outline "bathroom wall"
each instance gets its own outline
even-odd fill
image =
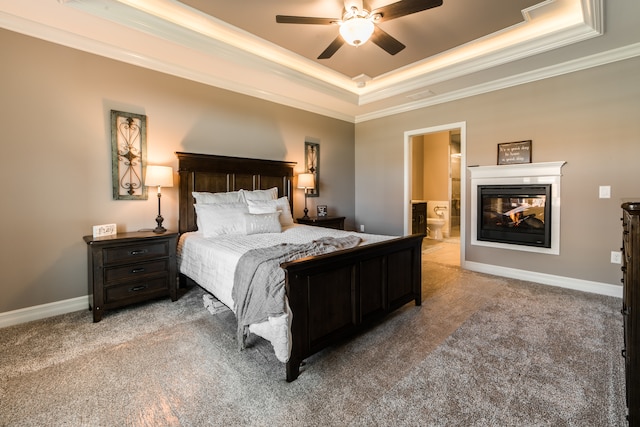
[[[412,150],[412,173],[411,200],[423,200],[424,186],[424,142],[424,135],[419,135],[412,138],[411,144]]]
[[[428,134],[423,136],[423,143],[424,147],[423,158],[424,169],[423,184],[423,200],[449,200],[449,132],[437,132],[439,133]]]

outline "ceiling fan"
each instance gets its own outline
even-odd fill
[[[356,46],[361,45],[371,38],[371,41],[393,56],[403,50],[406,46],[380,28],[375,24],[443,5],[443,0],[403,0],[369,11],[363,8],[362,0],[345,0],[345,11],[341,19],[337,18],[326,18],[276,15],[276,23],[297,24],[332,25],[339,25],[339,34],[334,40],[318,57],[318,59],[329,59],[346,42],[351,45]]]

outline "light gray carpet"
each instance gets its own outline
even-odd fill
[[[201,426],[212,425],[301,426],[388,426],[624,426],[625,419],[620,300],[464,271],[456,267],[424,262],[423,307],[406,306],[369,331],[311,357],[296,382],[284,382],[284,366],[276,360],[268,343],[256,338],[249,340],[249,349],[238,353],[235,341],[235,320],[230,312],[212,315],[203,307],[201,289],[192,289],[174,304],[167,299],[106,313],[101,323],[93,324],[88,310],[0,330],[0,426]]]

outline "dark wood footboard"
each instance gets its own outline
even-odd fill
[[[286,379],[291,382],[298,377],[301,363],[305,358],[341,339],[363,328],[409,302],[414,301],[417,306],[421,305],[421,250],[423,235],[412,235],[329,254],[305,258],[282,264],[286,274],[286,290],[293,317],[291,328],[292,338],[292,349],[290,359],[286,366]]]

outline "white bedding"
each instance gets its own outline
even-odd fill
[[[297,224],[284,228],[281,233],[243,235],[224,235],[206,238],[199,232],[184,233],[180,238],[178,246],[178,261],[179,271],[192,279],[235,312],[235,304],[232,297],[232,292],[236,267],[241,256],[250,249],[268,247],[283,243],[305,244],[325,236],[338,237],[356,235],[362,238],[362,245],[390,239],[395,236],[374,235]],[[251,325],[250,331],[270,341],[279,360],[285,363],[288,359],[290,350],[289,333],[290,315],[286,314],[279,319],[273,319],[258,325]]]

